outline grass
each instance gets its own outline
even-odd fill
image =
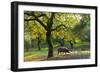
[[[48,49],[46,48],[41,48],[41,51],[40,51],[36,48],[32,48],[28,50],[28,52],[25,51],[24,56],[24,61],[32,61],[30,60],[34,61],[41,57],[42,56],[47,56],[48,52]]]
[[[51,60],[57,60],[70,59],[76,59],[89,58],[90,56],[90,51],[88,50],[84,51],[78,50],[79,51],[74,50],[72,51],[68,54],[60,53],[58,56],[57,49],[54,49],[54,57],[48,59],[47,57],[48,53],[48,48],[41,48],[41,51],[40,51],[36,48],[32,48],[28,50],[28,52],[25,51],[24,56],[24,60],[25,62],[32,61],[38,61]]]

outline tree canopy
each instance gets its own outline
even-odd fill
[[[85,40],[83,39],[89,40],[90,32],[90,15],[88,14],[71,13],[67,13],[55,12],[48,12],[32,11],[25,11],[24,14],[24,31],[25,39],[23,40],[26,40],[31,43],[31,40],[34,39],[38,39],[38,46],[40,45],[41,39],[47,42],[48,48],[48,57],[52,57],[53,55],[53,46],[52,42],[53,44],[52,40],[58,38],[62,39],[66,41],[70,41],[71,46],[72,44],[71,40],[72,41],[76,41],[77,39],[80,40]]]

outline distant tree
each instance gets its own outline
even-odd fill
[[[70,41],[71,48],[73,48],[73,44],[72,41],[76,41],[74,40],[78,38],[74,32],[74,30],[78,24],[80,22],[81,18],[80,14],[68,13],[63,13],[47,12],[41,12],[35,11],[37,12],[31,11],[25,11],[24,14],[25,16],[24,21],[30,21],[28,22],[32,21],[33,26],[31,26],[32,28],[32,34],[33,34],[35,35],[31,37],[33,38],[37,38],[38,40],[38,47],[40,50],[40,46],[41,38],[44,39],[46,39],[46,41],[48,45],[48,58],[53,57],[53,45],[52,38],[55,38],[59,36],[59,38],[63,39],[63,42],[66,41],[64,40]],[[65,45],[64,44],[65,43],[59,42],[62,43],[61,45]]]
[[[53,32],[53,36],[55,39],[56,37],[58,41],[56,42],[59,42],[61,46],[64,46],[64,42],[67,41],[69,42],[71,50],[72,48],[73,50],[74,44],[76,39],[78,39],[77,34],[73,32],[75,31],[73,30],[75,26],[78,26],[76,25],[80,22],[81,18],[80,14],[76,14],[72,13],[73,14],[69,13],[66,13],[68,14],[64,13],[62,13],[64,14],[60,13],[56,16],[58,17],[54,20],[56,21],[55,24],[60,24],[64,26],[65,27],[61,27],[57,29],[57,30]],[[61,21],[61,19],[62,19],[62,20]]]
[[[79,14],[81,15],[81,19],[77,26],[75,26],[73,30],[81,40],[88,40],[89,42],[90,38],[90,14]]]

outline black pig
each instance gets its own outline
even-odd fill
[[[64,47],[60,47],[59,49],[58,47],[58,54],[61,52],[66,53],[64,54],[69,53],[70,53],[69,49]]]

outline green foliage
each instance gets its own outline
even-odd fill
[[[79,23],[78,24],[80,25],[75,26],[73,30],[74,32],[75,30],[75,32],[81,40],[90,40],[90,15],[88,14],[81,14],[81,19]]]
[[[24,47],[28,52],[29,46],[29,42],[26,40],[24,40]]]
[[[49,56],[53,56],[53,51],[53,47],[59,45],[60,43],[60,46],[64,46],[69,44],[71,47],[72,48],[76,48],[75,46],[77,42],[81,43],[82,42],[88,42],[89,44],[90,40],[90,14],[85,14],[73,13],[69,13],[53,12],[48,12],[32,11],[25,11],[24,14],[24,40],[25,44],[24,45],[25,49],[31,48],[30,47],[32,45],[36,45],[36,44],[39,46],[33,46],[32,48],[47,48],[48,46],[48,54]],[[33,41],[34,43],[30,42]],[[44,44],[42,43],[45,42]],[[50,54],[51,52],[52,54]]]

